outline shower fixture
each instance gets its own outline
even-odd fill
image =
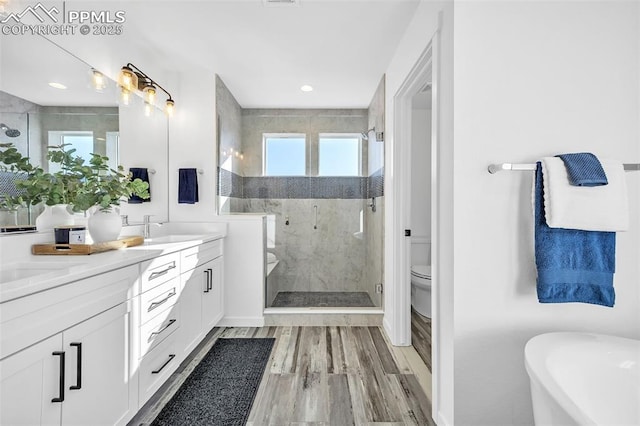
[[[5,132],[5,135],[9,137],[14,138],[20,136],[21,132],[19,130],[10,128],[5,124],[4,123],[0,123],[0,129]]]
[[[369,135],[372,131],[374,134],[374,139],[372,140],[379,142],[384,142],[384,132],[376,132],[376,130],[375,125],[374,127],[370,129],[365,132],[361,132],[360,135],[361,135],[363,140],[369,140]]]

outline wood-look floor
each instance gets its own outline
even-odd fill
[[[412,309],[411,318],[412,344],[431,373],[432,370],[431,357],[431,318],[424,317]]]
[[[309,327],[283,326],[279,327],[215,329],[194,353],[192,359],[186,361],[170,380],[145,406],[129,425],[148,425],[212,345],[218,337],[254,338],[263,337],[275,337],[276,341],[247,423],[251,426],[266,425],[434,425],[431,419],[431,404],[425,391],[430,382],[429,374],[413,349],[395,348],[388,343],[379,327],[345,327],[341,326]]]

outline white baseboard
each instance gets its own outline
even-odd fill
[[[216,325],[219,327],[263,327],[265,322],[263,317],[232,317],[226,316]]]
[[[438,414],[438,418],[437,425],[440,426],[450,426],[452,425],[451,421],[450,423],[440,411]]]

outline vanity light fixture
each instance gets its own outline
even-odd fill
[[[68,89],[66,88],[68,87],[63,84],[56,82],[52,82],[48,83],[49,86],[58,89],[63,90]]]
[[[151,115],[151,111],[155,103],[159,89],[166,94],[167,98],[165,102],[165,112],[170,118],[173,114],[175,109],[175,102],[169,92],[140,69],[131,63],[128,63],[123,66],[118,77],[118,83],[122,89],[123,102],[124,104],[125,88],[129,93],[137,91],[142,92],[145,102],[145,115]]]
[[[107,80],[104,75],[99,71],[95,69],[91,69],[92,75],[92,84],[95,90],[99,92],[102,92],[107,86]]]

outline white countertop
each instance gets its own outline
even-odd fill
[[[225,237],[226,232],[211,232],[204,234],[181,234],[160,236],[145,241],[144,245],[88,255],[25,255],[22,261],[0,265],[0,304],[5,302],[39,292],[47,290],[82,279],[145,261],[166,254],[182,250]]]

